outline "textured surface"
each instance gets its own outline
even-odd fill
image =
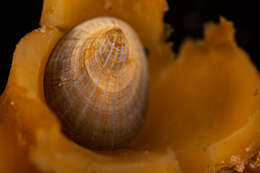
[[[84,146],[96,149],[111,149],[121,147],[130,141],[137,133],[142,126],[145,118],[145,112],[147,104],[148,82],[148,72],[146,59],[142,45],[134,31],[125,23],[120,20],[113,18],[103,17],[84,22],[76,27],[61,40],[50,58],[46,68],[45,79],[45,93],[47,102],[58,116],[62,123],[64,132],[75,141]]]

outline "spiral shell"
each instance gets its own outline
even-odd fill
[[[113,149],[121,147],[125,145],[135,136],[142,126],[145,118],[145,114],[148,88],[148,71],[146,59],[143,47],[137,35],[129,25],[118,19],[110,17],[101,17],[86,21],[72,29],[69,33],[65,35],[55,48],[47,64],[45,74],[44,85],[46,101],[50,107],[59,118],[61,122],[64,133],[70,138],[79,144],[94,149]]]

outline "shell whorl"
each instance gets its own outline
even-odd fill
[[[74,28],[67,34],[63,38],[57,45],[47,63],[45,74],[44,85],[46,101],[50,107],[60,119],[65,134],[76,142],[84,146],[96,149],[112,149],[120,147],[126,144],[135,136],[142,126],[144,121],[148,88],[148,73],[147,64],[143,48],[136,34],[130,26],[124,22],[118,19],[110,17],[99,17],[82,23]]]

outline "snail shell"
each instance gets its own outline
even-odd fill
[[[146,59],[143,47],[137,35],[129,25],[118,19],[110,17],[101,17],[86,21],[72,29],[57,45],[48,61],[45,72],[44,86],[46,102],[59,118],[61,122],[64,133],[78,144],[94,149],[113,149],[124,146],[135,136],[142,126],[145,118],[145,114],[148,88],[148,71]]]

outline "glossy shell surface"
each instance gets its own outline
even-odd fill
[[[118,19],[110,17],[99,17],[82,23],[74,28],[62,38],[52,53],[46,66],[44,85],[46,100],[49,106],[60,119],[64,133],[70,138],[79,144],[89,148],[98,149],[113,149],[121,147],[127,144],[138,132],[142,126],[145,118],[145,112],[147,104],[148,82],[149,77],[146,59],[143,46],[134,30],[126,23]]]

